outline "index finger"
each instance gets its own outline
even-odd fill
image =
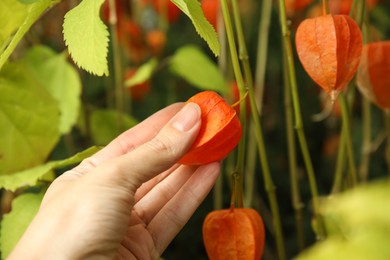
[[[74,170],[81,174],[89,171],[104,162],[132,151],[140,145],[152,139],[161,129],[182,107],[184,103],[175,103],[155,113],[134,127],[124,132],[99,151],[90,157],[82,161]]]

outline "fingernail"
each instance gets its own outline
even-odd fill
[[[172,122],[173,127],[180,131],[188,131],[198,122],[201,113],[198,105],[194,103],[189,103],[185,105],[175,117],[173,123]]]

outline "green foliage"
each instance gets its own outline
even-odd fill
[[[297,259],[364,259],[390,259],[390,239],[389,235],[390,229],[390,209],[387,204],[390,200],[390,183],[387,179],[383,181],[378,181],[347,191],[342,194],[333,197],[329,197],[322,207],[322,213],[326,223],[329,236],[325,241],[318,243],[313,247],[300,255]]]
[[[50,96],[44,88],[27,70],[25,66],[20,63],[7,64],[0,72],[0,156],[0,175],[8,174],[41,164],[47,159],[47,157],[57,143],[60,136],[58,125],[59,125],[59,110],[57,102]]]
[[[2,255],[2,259],[5,259],[12,251],[16,244],[19,240],[38,211],[41,202],[43,197],[43,192],[37,194],[29,193],[23,194],[18,197],[13,201],[12,206],[12,211],[4,216],[1,223],[0,238],[0,248]]]
[[[51,95],[58,102],[61,114],[59,130],[61,134],[69,133],[72,127],[77,121],[80,105],[81,82],[78,73],[72,65],[68,63],[67,58],[65,54],[57,54],[50,49],[44,46],[37,46],[30,49],[23,60],[24,63],[36,78],[36,79]]]
[[[204,15],[200,5],[199,1],[189,0],[171,0],[179,9],[189,17],[199,35],[205,40],[215,56],[219,56],[220,52],[220,46],[217,35],[213,27],[207,20]]]
[[[202,90],[212,90],[217,91],[225,94],[227,90],[226,83],[220,71],[215,63],[204,53],[197,47],[193,45],[189,45],[178,49],[172,58],[170,64],[170,69],[177,75],[183,78],[190,83],[196,87]]]
[[[24,4],[31,4],[36,2],[40,0],[17,0],[20,2]]]
[[[22,23],[28,11],[28,7],[22,4],[16,0],[4,0],[0,2],[0,22],[1,26],[0,35],[0,51],[2,52],[10,41],[11,36],[18,28]]]
[[[123,113],[119,113],[118,111],[110,109],[100,109],[92,111],[90,119],[91,135],[93,140],[95,144],[102,145],[106,145],[123,131],[132,127],[138,123],[135,119],[128,115]],[[123,127],[119,127],[121,123]]]
[[[40,16],[45,11],[60,0],[39,0],[32,4],[28,5],[21,5],[15,0],[5,0],[10,1],[10,5],[6,7],[0,9],[8,13],[4,17],[2,11],[0,11],[0,17],[1,21],[5,20],[7,25],[4,34],[0,33],[0,70],[23,37]],[[17,19],[13,20],[13,15],[16,15]],[[12,37],[10,35],[16,31],[15,35]],[[7,21],[11,20],[11,22]],[[4,41],[2,44],[2,40]]]
[[[64,167],[78,163],[97,152],[101,148],[93,146],[89,148],[70,157],[66,159],[47,162],[47,163],[31,168],[13,174],[7,175],[0,175],[0,188],[3,188],[7,190],[14,191],[21,187],[30,186],[34,186],[37,182],[48,174],[56,169],[64,168]]]
[[[107,27],[100,18],[100,8],[104,1],[105,0],[83,0],[80,4],[68,12],[65,16],[63,27],[64,38],[70,54],[73,59],[78,66],[86,71],[98,76],[104,75],[108,76],[109,72],[107,59],[109,35]]]
[[[154,70],[158,64],[157,59],[153,58],[151,59],[139,67],[134,75],[129,79],[125,81],[125,86],[127,87],[131,87],[144,82],[150,78]]]

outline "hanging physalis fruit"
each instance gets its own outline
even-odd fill
[[[294,13],[302,10],[309,6],[313,1],[314,0],[285,0],[286,11],[288,14],[289,15],[293,15]]]
[[[356,79],[359,90],[371,101],[383,109],[389,109],[390,107],[390,41],[382,41],[368,44],[363,47],[362,57],[359,66]]]
[[[216,93],[212,91],[203,91],[190,98],[187,102],[197,103],[200,107],[201,111],[201,126],[197,137],[188,152],[180,159],[179,163],[190,165],[199,165],[221,160],[224,158],[236,147],[240,140],[242,132],[241,124],[235,110],[220,96]]]
[[[256,210],[248,208],[235,208],[231,207],[230,209],[217,210],[209,213],[204,220],[202,231],[203,235],[203,240],[209,260],[260,260],[263,253],[265,240],[265,234],[263,220]]]
[[[343,14],[348,15],[350,12],[352,7],[353,1],[354,0],[329,0],[329,7],[330,13],[335,14]],[[366,6],[368,10],[372,9],[378,2],[378,0],[366,0]],[[358,0],[361,1],[363,0]]]
[[[314,81],[330,95],[332,100],[335,100],[339,93],[343,90],[353,77],[358,67],[362,48],[362,36],[360,28],[354,20],[348,16],[344,15],[327,15],[304,20],[299,26],[296,33],[296,46],[299,58],[304,68]]]

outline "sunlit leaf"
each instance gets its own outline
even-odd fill
[[[31,4],[36,2],[40,0],[17,0],[20,2],[24,4]]]
[[[42,179],[48,174],[54,170],[78,163],[82,160],[88,157],[97,152],[101,148],[95,147],[91,147],[70,157],[66,159],[53,161],[22,171],[13,174],[5,175],[0,175],[0,188],[2,188],[13,191],[21,187],[28,186],[32,186],[36,184],[38,180]]]
[[[127,87],[131,87],[149,80],[154,70],[158,64],[156,59],[154,58],[150,59],[150,60],[139,67],[134,75],[129,79],[125,81],[125,86]]]
[[[2,259],[5,259],[11,252],[21,237],[36,214],[40,206],[44,193],[42,192],[37,194],[29,193],[23,194],[14,199],[12,205],[12,211],[9,213],[4,215],[1,223],[0,236],[0,248],[2,255]]]
[[[8,174],[38,165],[44,162],[49,154],[57,143],[60,135],[58,127],[59,125],[59,111],[57,102],[51,96],[21,64],[7,64],[0,72],[0,175]]]
[[[57,54],[46,46],[36,46],[29,50],[29,51],[24,59],[25,64],[27,64],[29,68],[36,78],[58,102],[61,111],[60,132],[63,134],[70,132],[72,126],[76,123],[78,116],[80,105],[81,82],[78,74],[74,67],[68,63],[67,58],[64,54]]]
[[[212,90],[217,91],[222,93],[226,93],[227,89],[225,81],[220,71],[215,63],[197,47],[191,45],[180,48],[174,55],[171,60],[170,69],[179,76],[183,78],[190,83],[196,87],[202,90]]]
[[[1,26],[0,35],[0,53],[2,52],[10,40],[11,36],[18,28],[22,23],[28,11],[28,7],[22,4],[16,0],[2,0],[0,3],[0,22]]]
[[[96,145],[105,145],[107,144],[122,132],[132,127],[137,124],[137,120],[136,120],[128,115],[119,113],[115,110],[103,109],[92,111],[90,119],[90,124],[92,139]]]
[[[199,1],[195,0],[171,0],[178,8],[190,18],[196,30],[201,37],[206,41],[214,55],[219,56],[220,52],[220,46],[217,35],[212,25],[206,19],[200,5]]]
[[[295,259],[317,259],[321,260],[332,259],[356,259],[360,260],[371,259],[390,259],[390,238],[389,234],[390,230],[390,209],[388,206],[390,199],[390,182],[387,180],[370,183],[346,192],[337,196],[333,196],[324,202],[321,210],[327,227],[328,235],[327,239],[322,242],[316,243],[316,245],[305,251]]]
[[[68,12],[65,16],[63,27],[64,38],[70,54],[72,58],[79,67],[89,72],[98,76],[107,75],[109,74],[107,57],[108,53],[108,47],[109,35],[107,27],[100,18],[100,8],[104,0],[83,0],[80,4]]]
[[[8,24],[7,28],[8,32],[5,33],[4,43],[1,43],[1,35],[0,38],[0,69],[1,69],[18,44],[26,33],[40,16],[49,8],[61,0],[40,0],[28,5],[24,5],[18,2],[20,10],[9,10],[8,7],[1,6],[3,2],[3,0],[0,3],[0,21],[2,21],[2,12],[4,11],[8,13],[4,16],[6,20],[13,20],[14,16],[18,18],[13,22],[8,21],[4,24]],[[18,0],[5,0],[6,2],[9,1],[13,2]],[[11,38],[10,35],[15,32],[16,29],[16,33]],[[15,7],[14,3],[10,5]],[[0,31],[4,30],[2,26]],[[19,17],[21,14],[22,18]]]

